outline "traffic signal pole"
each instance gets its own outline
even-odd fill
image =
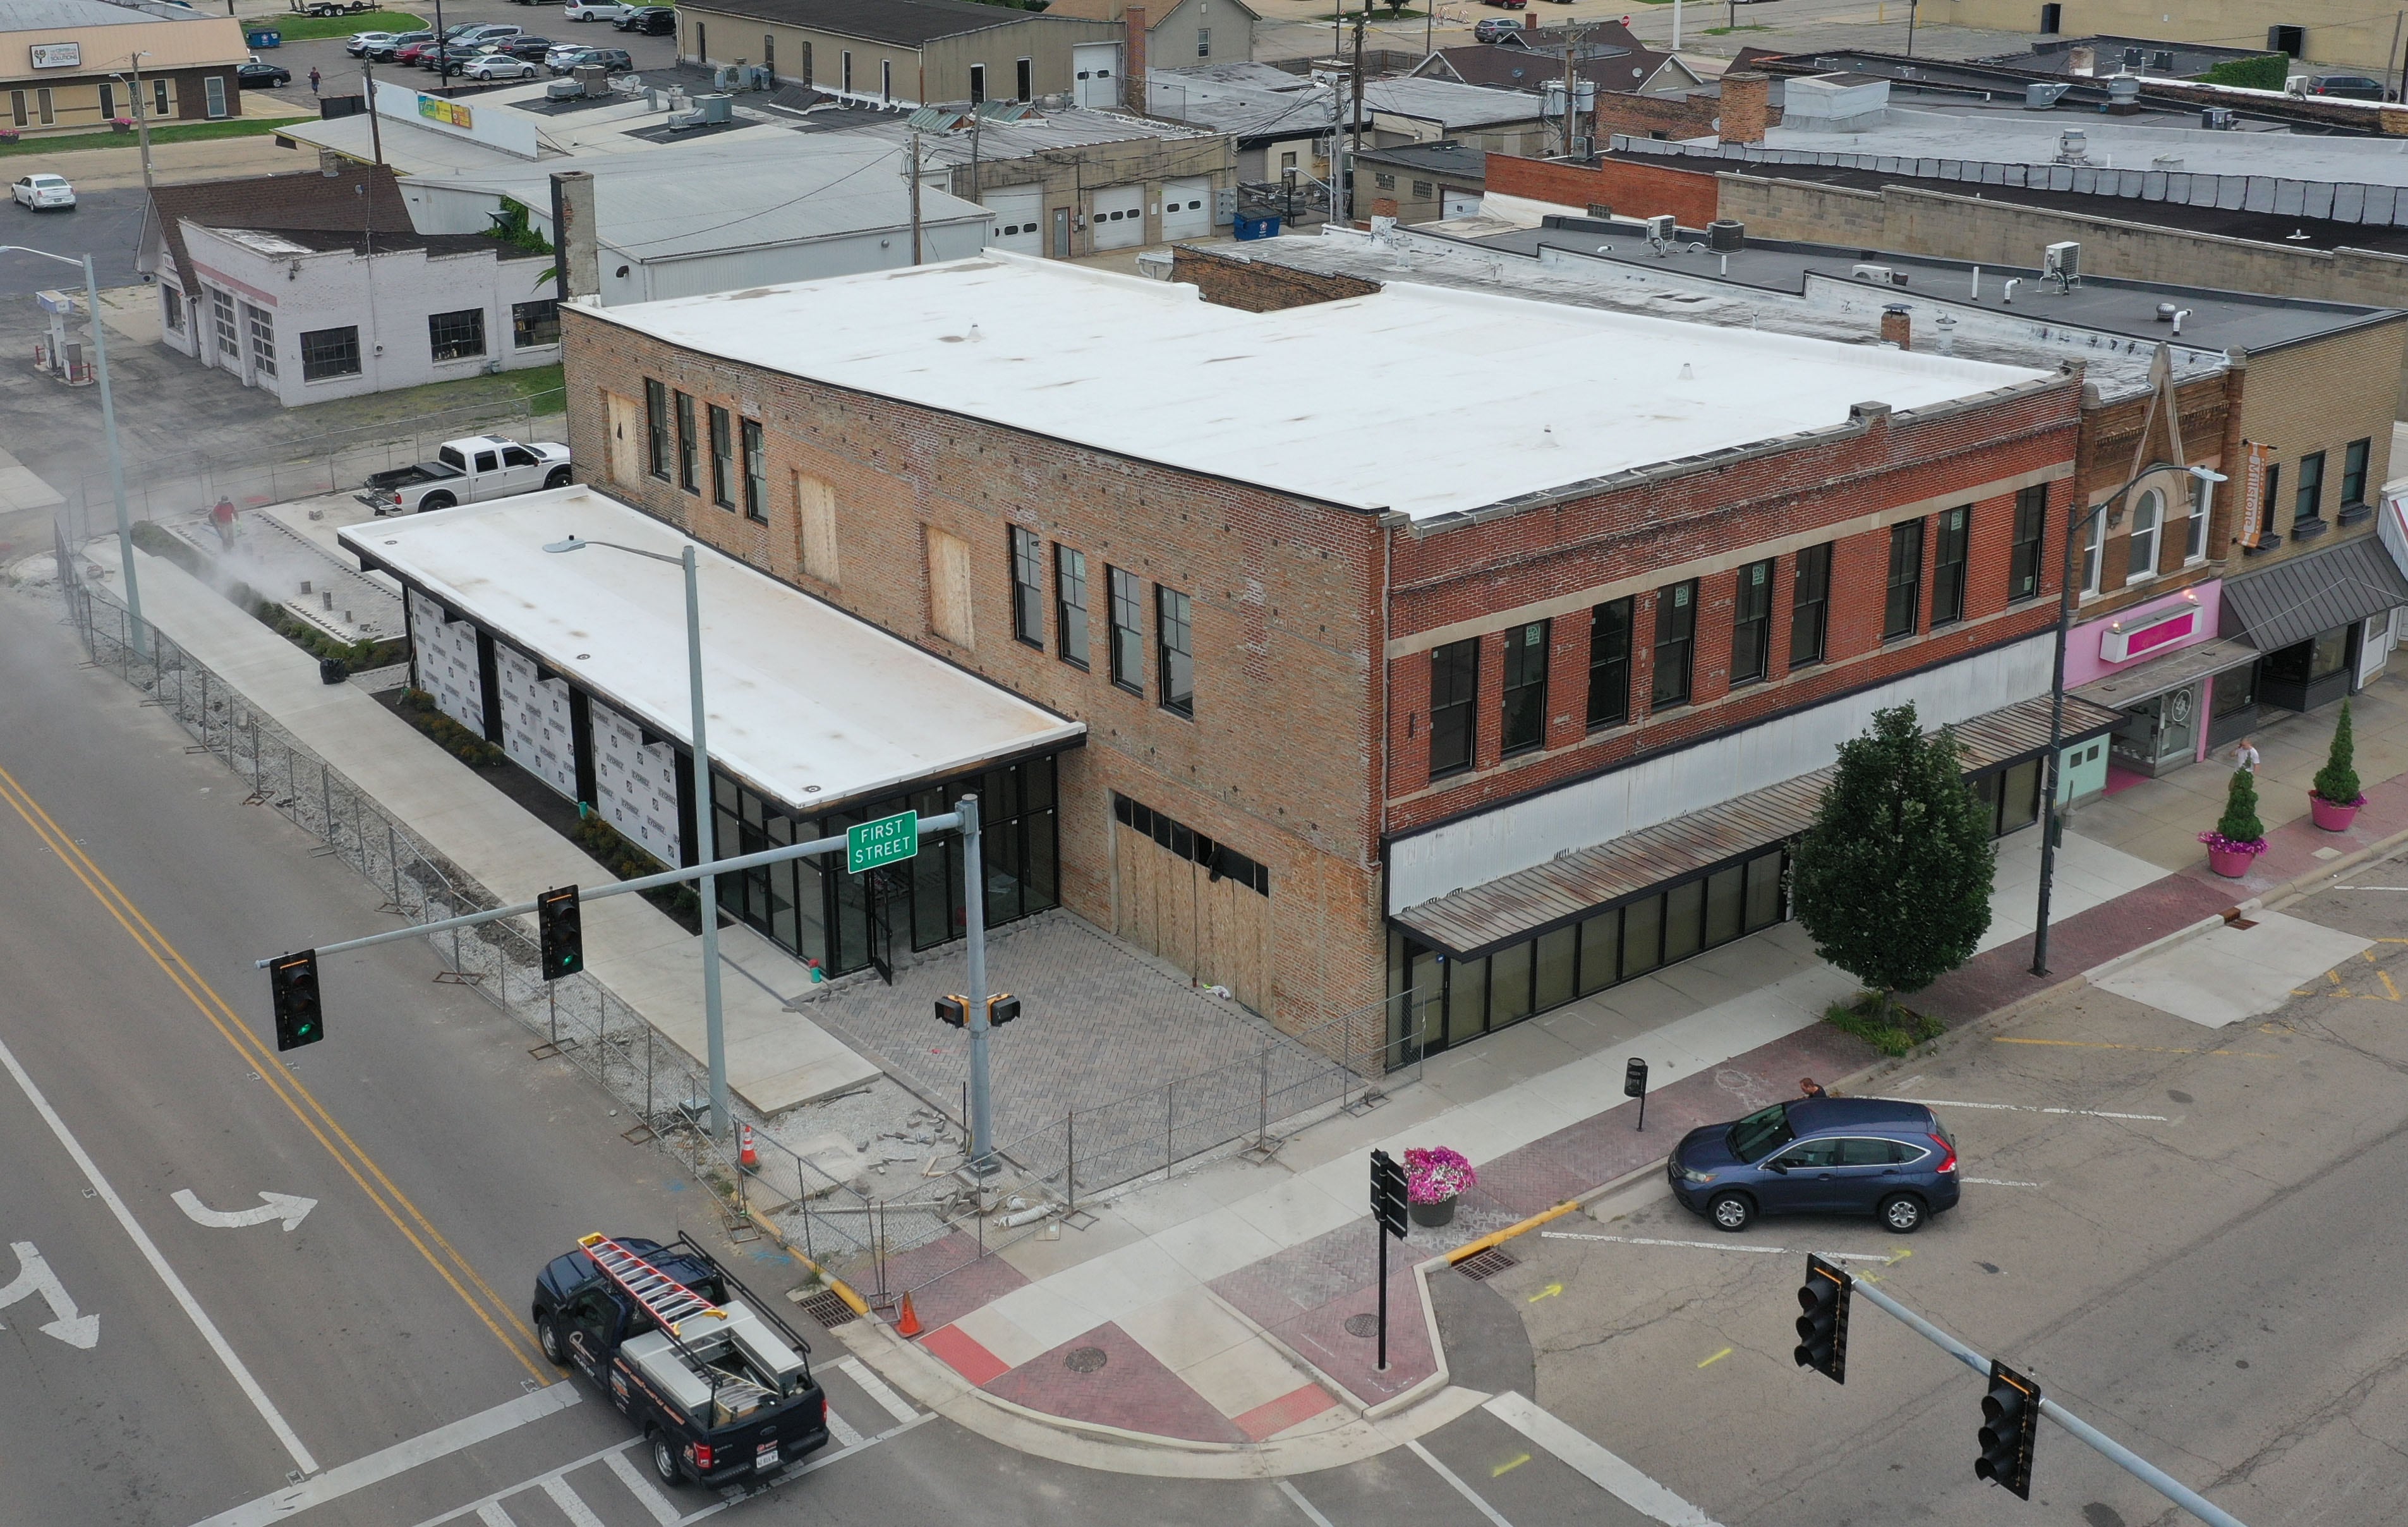
[[[992,1030],[986,978],[982,864],[978,797],[971,793],[959,800],[955,816],[961,830],[964,860],[968,1011],[970,1149],[966,1166],[973,1177],[984,1178],[999,1169],[993,1156],[989,1054],[989,1039]]]
[[[2041,1413],[2100,1454],[2211,1527],[2246,1527],[2239,1520],[2043,1394],[2040,1402]],[[1865,1280],[1852,1279],[1854,1294],[1867,1299],[1989,1380],[1993,1370],[1992,1361]]]

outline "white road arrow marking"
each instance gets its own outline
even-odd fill
[[[48,1305],[54,1319],[37,1329],[70,1346],[91,1350],[98,1341],[98,1320],[96,1315],[79,1315],[76,1305],[32,1242],[10,1243],[20,1263],[19,1272],[13,1280],[0,1290],[0,1308],[38,1293]]]
[[[172,1194],[173,1200],[192,1221],[210,1228],[240,1228],[280,1220],[287,1234],[296,1227],[317,1205],[314,1199],[262,1191],[263,1204],[257,1207],[236,1211],[220,1211],[208,1208],[190,1189],[179,1189]]]

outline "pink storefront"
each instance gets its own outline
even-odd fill
[[[2220,637],[2223,582],[2213,578],[2072,626],[2067,649],[2066,682],[2068,692],[2125,713],[2128,722],[2111,736],[2069,749],[2063,760],[2064,799],[2077,799],[2110,788],[2110,773],[2153,777],[2190,764],[2255,724],[2257,648],[2239,636]]]

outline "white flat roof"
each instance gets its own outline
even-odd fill
[[[967,771],[1025,750],[1067,744],[1085,734],[1084,724],[1062,719],[874,626],[696,543],[710,750],[716,765],[798,810],[889,795],[912,782]],[[580,485],[424,514],[366,522],[338,532],[342,544],[525,651],[657,735],[691,741],[682,578],[679,568],[601,547],[553,554],[542,548],[573,535],[677,557],[689,539],[674,528]]]
[[[1883,401],[1902,412],[2045,378],[2040,370],[1405,284],[1368,296],[1258,314],[1203,303],[1196,289],[992,250],[972,260],[591,310],[591,315],[710,355],[1325,502],[1427,520],[1649,466],[1844,423],[1856,402]]]

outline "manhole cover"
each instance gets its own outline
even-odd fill
[[[1365,1338],[1374,1337],[1378,1333],[1379,1325],[1377,1315],[1370,1313],[1361,1313],[1347,1318],[1343,1324],[1344,1330],[1351,1335]]]
[[[1099,1371],[1107,1365],[1109,1360],[1107,1352],[1102,1348],[1088,1346],[1074,1349],[1065,1357],[1065,1365],[1069,1371],[1084,1374]]]

